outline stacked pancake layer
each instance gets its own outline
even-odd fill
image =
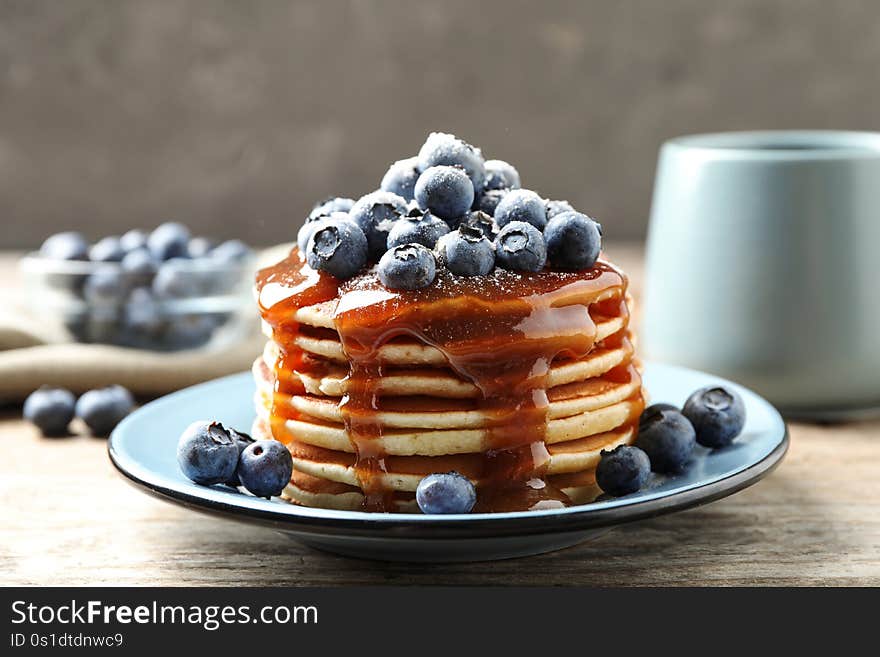
[[[501,270],[481,282],[444,275],[429,292],[394,293],[383,289],[371,271],[343,284],[310,269],[296,253],[259,276],[258,295],[269,342],[252,370],[257,383],[255,437],[284,441],[293,455],[294,473],[284,497],[305,506],[382,511],[417,511],[413,495],[420,480],[430,473],[456,471],[472,479],[478,491],[477,511],[526,509],[589,502],[596,496],[595,469],[601,450],[632,442],[644,401],[629,332],[625,276],[604,261],[586,273],[521,275]]]

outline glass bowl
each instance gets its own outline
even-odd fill
[[[56,260],[44,257],[35,252],[24,256],[20,262],[26,302],[40,320],[61,325],[69,333],[71,341],[107,344],[162,351],[172,351],[235,343],[258,330],[252,292],[256,260],[253,256],[234,262],[209,259],[173,259],[160,264],[159,271],[173,268],[174,284],[166,294],[153,293],[155,274],[137,274],[124,271],[119,263]],[[109,290],[94,283],[96,274],[113,283]]]

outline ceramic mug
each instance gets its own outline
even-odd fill
[[[685,136],[667,142],[661,149],[655,185],[647,251],[645,303],[642,330],[643,349],[646,357],[717,373],[753,388],[790,415],[820,418],[844,417],[880,409],[880,133],[821,131],[767,131]]]

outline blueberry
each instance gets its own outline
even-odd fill
[[[247,446],[241,454],[236,472],[242,486],[254,495],[260,497],[269,497],[279,495],[289,483],[292,473],[292,458],[290,452],[283,444],[276,440],[259,440]]]
[[[480,228],[464,223],[458,230],[451,233],[452,237],[444,241],[444,247],[445,265],[452,274],[463,276],[484,276],[491,272],[495,263],[495,256],[493,244],[484,235]]]
[[[159,331],[163,322],[157,303],[150,289],[145,287],[138,287],[131,291],[125,306],[124,323],[126,327],[137,333],[151,335]]]
[[[565,212],[550,219],[544,231],[544,237],[547,249],[547,258],[552,267],[563,270],[585,270],[593,267],[601,251],[601,233],[598,224],[589,217],[577,212]]]
[[[38,427],[44,436],[60,436],[67,435],[69,422],[74,418],[76,400],[73,393],[65,389],[48,387],[44,386],[33,392],[26,398],[23,408],[23,417]]]
[[[306,250],[306,260],[313,269],[324,271],[342,280],[350,278],[363,268],[368,259],[368,242],[363,232],[354,222],[323,219],[318,222],[308,242]]]
[[[458,228],[463,224],[479,229],[488,240],[493,240],[497,234],[499,229],[493,218],[487,213],[477,210],[456,219],[451,223],[450,227],[454,229]]]
[[[51,236],[45,240],[40,249],[40,255],[47,258],[58,260],[84,260],[88,259],[89,244],[82,234],[70,231],[56,234]]]
[[[432,250],[439,239],[450,231],[448,224],[428,211],[413,209],[408,215],[394,224],[387,237],[387,248],[390,249],[395,247],[413,243],[420,244]]]
[[[175,350],[196,348],[203,345],[209,340],[217,326],[215,319],[209,315],[201,314],[189,314],[172,318],[167,323],[164,336],[168,347]]]
[[[456,472],[450,472],[441,474],[431,474],[422,479],[418,485],[416,492],[416,500],[421,511],[426,514],[460,514],[469,513],[473,508],[476,502],[476,489],[469,479]]]
[[[89,250],[89,259],[94,262],[117,262],[121,261],[125,253],[120,241],[120,238],[115,236],[108,236],[95,243]]]
[[[76,403],[76,415],[87,425],[94,435],[105,436],[109,434],[123,418],[129,414],[134,406],[134,401],[130,392],[124,387],[117,385],[112,385],[107,387],[88,391],[82,395]]]
[[[246,448],[255,442],[255,439],[249,435],[235,430],[236,429],[229,428],[228,430],[238,448],[239,456],[239,462],[240,464],[241,455]],[[241,481],[236,468],[236,471],[229,480],[225,481],[226,485],[233,487],[237,487],[241,485]]]
[[[430,133],[418,155],[418,162],[419,170],[423,172],[432,167],[441,165],[461,167],[469,177],[475,191],[480,191],[484,188],[485,170],[484,160],[480,150],[450,134],[442,133]]]
[[[234,475],[239,461],[239,448],[235,439],[220,422],[193,422],[180,436],[177,449],[177,461],[181,470],[186,477],[198,484],[209,485],[230,481]]]
[[[413,200],[414,196],[414,189],[416,181],[419,176],[418,163],[418,157],[414,157],[394,162],[383,177],[380,185],[380,189],[393,193],[403,198],[407,201]]]
[[[746,414],[744,403],[740,395],[731,389],[719,386],[709,386],[696,391],[688,398],[681,413],[692,423],[695,430],[697,443],[707,447],[718,448],[730,444],[743,430]]]
[[[568,201],[562,200],[547,200],[545,203],[546,217],[548,221],[557,215],[566,212],[573,212],[575,210]]]
[[[482,193],[475,203],[478,209],[490,215],[494,216],[499,203],[510,190],[504,189],[499,189],[495,190],[487,190]]]
[[[636,446],[642,449],[649,457],[652,471],[663,473],[675,473],[680,471],[687,465],[696,443],[695,431],[690,421],[679,412],[671,410],[654,410],[641,415]]]
[[[209,257],[214,261],[230,264],[240,263],[248,258],[252,255],[252,249],[239,239],[234,239],[223,242],[210,251]]]
[[[349,219],[355,223],[363,232],[368,242],[370,259],[378,259],[386,251],[388,234],[395,222],[407,212],[407,202],[403,197],[388,191],[379,190],[361,197],[354,205],[349,212]]]
[[[193,237],[187,244],[187,257],[191,259],[196,259],[206,257],[216,245],[213,239],[205,237]]]
[[[645,408],[642,414],[643,417],[655,411],[659,411],[666,410],[672,411],[681,412],[680,408],[672,404],[666,403],[655,403]]]
[[[631,494],[642,488],[646,484],[650,474],[651,466],[648,456],[642,449],[633,446],[619,445],[610,451],[602,450],[596,472],[596,482],[604,492],[616,497]]]
[[[160,299],[176,299],[197,297],[201,291],[199,279],[194,272],[182,266],[179,261],[171,260],[161,264],[152,283],[152,289],[156,297]]]
[[[147,234],[143,231],[139,229],[132,229],[123,234],[119,239],[122,249],[127,253],[134,250],[146,247],[147,245]]]
[[[546,222],[546,215],[543,199],[531,190],[518,189],[509,191],[500,201],[495,208],[494,217],[499,226],[503,227],[512,221],[523,221],[531,224],[540,230],[544,229]]]
[[[105,305],[117,303],[123,299],[127,292],[127,284],[121,268],[117,265],[108,263],[100,266],[89,275],[84,284],[83,293],[87,302],[94,305]]]
[[[426,208],[442,219],[453,219],[466,213],[471,208],[474,198],[474,187],[464,170],[460,168],[451,166],[435,166],[427,169],[419,176],[415,186],[415,198],[421,208]]]
[[[349,212],[355,203],[353,199],[341,197],[330,197],[314,205],[308,216],[307,221],[315,221],[323,217],[328,216],[334,212]]]
[[[154,275],[158,268],[159,264],[150,251],[144,247],[132,250],[126,253],[121,262],[122,271],[127,275],[139,279],[148,279]]]
[[[297,244],[301,254],[305,255],[309,239],[314,232],[318,222],[323,219],[328,219],[334,221],[349,221],[349,216],[347,212],[339,211],[335,211],[325,215],[321,215],[313,219],[309,218],[298,231],[297,240]]]
[[[519,173],[513,166],[502,160],[493,159],[485,161],[485,173],[486,171],[484,186],[485,190],[517,189],[521,186]]]
[[[521,221],[512,221],[502,228],[495,240],[497,264],[503,268],[516,271],[536,272],[542,270],[546,262],[547,252],[542,233],[534,225]]]
[[[391,289],[406,290],[413,290],[427,287],[434,281],[436,274],[436,262],[433,253],[421,244],[407,244],[392,248],[383,255],[378,264],[378,275],[382,284]]]
[[[158,260],[162,261],[174,258],[182,258],[187,256],[188,245],[190,238],[190,230],[182,224],[175,222],[168,222],[160,225],[148,236],[147,243],[149,249]]]

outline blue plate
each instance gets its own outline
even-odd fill
[[[254,384],[249,373],[234,375],[179,391],[145,405],[125,419],[112,434],[108,445],[111,461],[131,482],[158,497],[222,517],[272,527],[312,547],[351,556],[387,560],[439,562],[490,560],[542,553],[566,547],[594,538],[616,525],[694,507],[730,495],[754,483],[773,470],[785,454],[788,444],[787,427],[778,412],[766,401],[745,388],[710,375],[678,367],[648,363],[645,370],[645,383],[652,401],[682,404],[691,392],[705,385],[723,383],[742,393],[748,414],[743,434],[729,447],[712,451],[698,446],[694,461],[685,473],[672,477],[653,476],[647,488],[629,496],[562,509],[525,512],[436,516],[354,512],[307,508],[236,492],[222,486],[204,487],[192,483],[181,474],[176,463],[176,444],[180,432],[194,420],[215,419],[231,426],[248,430],[254,418],[253,402]]]

